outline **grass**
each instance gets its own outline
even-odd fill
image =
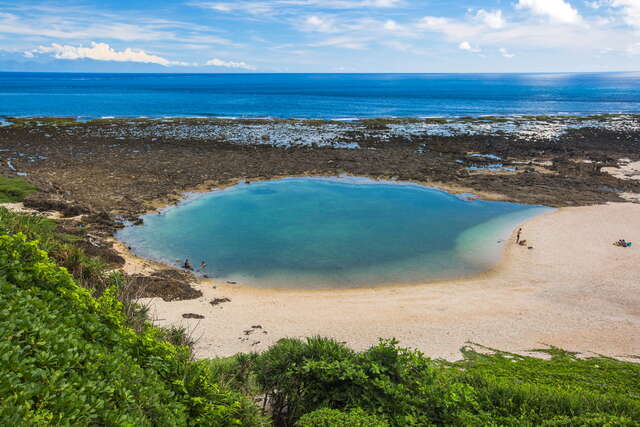
[[[553,347],[544,349],[534,349],[533,351],[549,358],[549,360],[537,357],[523,356],[491,349],[489,354],[484,354],[468,348],[463,351],[465,357],[463,361],[450,365],[462,369],[469,374],[490,375],[494,378],[543,386],[560,387],[567,390],[596,392],[604,394],[611,393],[640,400],[640,364],[624,362],[612,358],[601,356],[586,358],[558,348]]]
[[[69,126],[82,124],[73,117],[24,117],[18,118],[14,117],[10,117],[6,119],[11,123],[10,127],[20,128],[33,127],[46,127]]]
[[[37,188],[21,178],[11,178],[0,176],[0,203],[7,203],[20,202],[29,194],[37,190]]]

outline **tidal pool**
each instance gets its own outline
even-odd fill
[[[417,283],[468,276],[488,270],[499,262],[506,239],[517,225],[530,218],[548,211],[548,207],[473,200],[421,185],[359,178],[287,178],[238,185],[191,198],[160,213],[145,215],[143,225],[125,227],[116,236],[131,246],[136,255],[180,266],[187,257],[198,272],[219,280],[257,287],[314,289],[325,288],[344,288]],[[204,269],[197,268],[203,260],[207,264]]]

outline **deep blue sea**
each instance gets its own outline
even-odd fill
[[[550,114],[640,113],[640,73],[466,74],[81,74],[59,73],[0,73],[0,116],[74,116],[84,118],[95,118],[113,116],[139,117],[190,116],[312,118],[339,119],[378,117],[409,117]]]

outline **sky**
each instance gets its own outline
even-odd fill
[[[459,1],[425,0],[171,0],[35,1],[24,0],[8,2],[0,1],[0,71],[157,72],[187,73],[272,72],[533,72],[640,71],[640,0],[479,0]]]

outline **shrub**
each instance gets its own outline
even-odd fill
[[[555,349],[547,350],[552,356],[551,361],[500,352],[481,354],[469,349],[464,351],[465,360],[455,363],[430,360],[418,352],[400,348],[395,341],[384,341],[364,352],[357,353],[330,339],[314,338],[304,341],[289,339],[280,341],[258,357],[253,368],[258,382],[273,410],[273,418],[276,425],[291,426],[306,415],[324,408],[342,411],[358,409],[375,416],[393,426],[456,425],[519,426],[544,425],[598,425],[625,426],[640,423],[640,365],[602,357],[579,359],[575,355]],[[312,421],[330,417],[324,412]]]
[[[323,408],[305,415],[296,423],[296,427],[388,427],[388,423],[379,417],[368,415],[361,410],[357,409],[347,412],[340,411],[331,409]]]
[[[431,419],[448,420],[446,399],[451,399],[453,394],[461,405],[470,400],[470,386],[457,385],[453,391],[441,389],[429,360],[417,352],[398,348],[396,341],[384,341],[363,353],[356,353],[342,344],[330,339],[315,337],[303,341],[292,339],[281,340],[257,358],[255,367],[257,380],[271,407],[274,420],[277,425],[291,426],[304,414],[323,408],[346,410],[353,408],[361,408],[371,414],[384,416],[393,425],[423,425]]]
[[[148,326],[138,334],[128,327],[114,288],[107,289],[100,298],[95,298],[86,290],[77,285],[65,269],[56,266],[34,242],[28,242],[24,235],[0,236],[0,400],[0,425],[94,425],[98,424],[117,425],[260,425],[262,421],[251,408],[251,402],[237,393],[220,387],[206,371],[190,361],[188,348],[172,345],[162,340],[160,330]]]

